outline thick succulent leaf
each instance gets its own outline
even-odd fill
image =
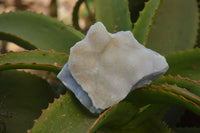
[[[163,0],[149,0],[146,4],[145,2],[145,6],[142,12],[141,11],[139,17],[137,21],[134,25],[133,33],[135,37],[141,44],[145,44],[148,37],[149,31],[150,33],[151,26],[153,22],[155,15],[157,12],[158,8],[162,1]]]
[[[182,76],[183,77],[187,77],[196,80],[200,80],[200,61],[199,63],[200,57],[200,49],[191,49],[193,50],[188,50],[175,53],[171,54],[166,56],[167,61],[169,65],[169,68],[167,72],[166,71],[166,75],[170,74],[174,76],[178,74]]]
[[[36,132],[45,132],[52,133],[56,132],[63,133],[67,132],[70,133],[77,133],[82,132],[84,133],[88,131],[89,132],[93,132],[97,130],[99,128],[105,125],[114,127],[123,125],[124,124],[131,120],[131,119],[135,114],[139,110],[130,103],[124,102],[115,105],[110,108],[97,118],[97,116],[95,116],[89,113],[77,100],[71,92],[67,92],[64,96],[61,96],[61,98],[57,100],[55,100],[53,104],[50,104],[48,109],[44,111],[40,118],[37,120],[34,126],[31,130],[32,133]]]
[[[157,80],[152,83],[153,84],[162,84],[167,83],[169,84],[178,86],[178,87],[187,89],[188,91],[200,97],[200,82],[193,80],[192,80],[188,78],[184,78],[179,75],[175,76],[167,75],[169,76],[163,76]],[[175,106],[175,105],[171,107],[170,111],[168,111],[168,112],[164,118],[163,118],[168,125],[170,125],[170,127],[175,127],[176,123],[180,120],[181,116],[185,113],[184,112],[185,109],[179,106]]]
[[[46,52],[48,51],[37,50],[33,50],[33,51],[15,52],[11,52],[7,54],[1,55],[0,56],[0,70],[15,69],[26,69],[24,68],[33,69],[43,70],[52,71],[58,73],[67,61],[68,59],[68,55],[64,54],[57,53],[52,51]]]
[[[168,53],[180,50],[184,50],[187,48],[193,48],[196,42],[197,33],[199,21],[199,16],[198,9],[197,0],[163,0],[163,1],[159,8],[152,24],[152,26],[147,39],[146,45],[147,47],[159,52],[162,54],[168,54]]]
[[[85,36],[71,27],[64,24],[55,19],[41,14],[37,14],[32,12],[11,12],[9,13],[4,13],[0,15],[0,39],[10,41],[15,43],[27,49],[34,49],[39,48],[45,50],[49,50],[53,49],[58,52],[62,52],[67,53],[69,54],[69,50],[71,46],[73,46],[76,42],[81,40],[81,39]]]
[[[126,0],[95,0],[95,7],[96,21],[100,21],[104,24],[108,31],[112,33],[118,31],[123,31],[132,30],[132,24],[130,18],[128,6],[128,1]]]
[[[177,86],[167,85],[169,84],[164,84],[162,85],[153,85],[139,89],[136,90],[132,92],[127,96],[126,100],[133,103],[135,105],[142,106],[148,104],[174,104],[182,106],[190,110],[199,115],[200,115],[200,97],[192,93],[185,89],[181,88]]]
[[[151,104],[140,108],[140,112],[128,123],[121,128],[124,129],[135,129],[140,126],[143,125],[144,122],[149,120],[150,119],[162,119],[164,116],[166,112],[167,110],[168,112],[169,107],[168,105],[162,104]]]
[[[77,100],[72,93],[68,91],[65,95],[54,101],[54,103],[50,104],[48,108],[49,109],[44,110],[42,114],[38,120],[36,120],[36,121],[33,128],[31,129],[31,133],[38,133],[42,132],[49,133],[57,133],[55,132],[64,133],[81,133],[79,132],[85,133],[87,132],[89,128],[90,128],[97,118],[89,113]]]
[[[133,133],[131,132],[138,133],[145,133],[154,132],[169,133],[170,131],[170,129],[168,129],[165,123],[160,121],[159,119],[161,119],[165,113],[168,107],[165,105],[148,105],[140,109],[140,113],[139,111],[133,118],[132,116],[132,120],[128,122],[128,123],[123,126],[119,126],[114,128],[112,127],[104,126],[97,130],[99,131],[96,132],[111,133],[109,132],[122,133]]]
[[[10,71],[1,71],[0,74],[0,125],[4,125],[5,126],[1,126],[6,130],[6,133],[24,133],[33,126],[33,120],[39,117],[41,113],[41,109],[43,109],[47,107],[49,102],[53,101],[54,94],[52,90],[52,89],[47,82],[40,78],[30,74],[23,72],[16,71],[12,71],[8,70]]]
[[[107,128],[103,128],[98,130],[97,133],[171,133],[170,129],[169,129],[165,123],[160,120],[155,119],[151,118],[153,119],[148,119],[150,120],[146,121],[140,125],[136,128],[132,129],[117,129]]]
[[[124,125],[130,121],[136,114],[138,112],[138,108],[134,107],[131,103],[123,102],[120,103],[113,106],[107,110],[102,114],[99,117],[95,122],[91,128],[90,127],[89,133],[93,133],[98,129],[105,126],[107,127],[114,128],[118,128]]]
[[[191,92],[200,97],[200,82],[193,80],[192,80],[188,78],[181,77],[180,75],[174,76],[169,75],[167,76],[163,76],[157,80],[152,83],[153,84],[157,84],[157,83],[161,84],[166,83],[173,85],[175,84],[176,85],[181,88],[184,88]]]
[[[164,122],[160,120],[154,118],[150,118],[152,119],[149,119],[145,121],[139,125],[133,130],[131,130],[135,132],[133,133],[154,133],[158,132],[159,133],[168,133],[172,132],[170,130]]]

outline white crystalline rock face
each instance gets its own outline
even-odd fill
[[[126,97],[129,92],[134,89],[143,86],[144,84],[148,84],[153,80],[158,78],[167,71],[168,65],[164,57],[157,53],[139,44],[130,31],[124,31],[113,34],[108,33],[102,22],[98,22],[92,26],[88,32],[86,37],[81,41],[75,44],[71,49],[68,63],[64,67],[58,76],[65,85],[74,92],[76,96],[80,101],[84,105],[93,113],[99,113],[103,110],[119,102]]]

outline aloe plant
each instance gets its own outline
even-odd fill
[[[12,42],[26,49],[24,52],[12,52],[0,55],[0,132],[6,132],[10,133],[17,132],[27,132],[37,133],[41,132],[54,133],[81,133],[79,132],[98,133],[150,133],[148,132],[171,133],[200,132],[200,127],[190,126],[177,126],[181,121],[181,117],[187,117],[184,112],[189,109],[190,113],[194,113],[196,118],[200,119],[200,72],[199,74],[200,66],[200,49],[193,46],[199,46],[199,15],[198,0],[128,0],[84,0],[79,0],[74,8],[73,19],[75,26],[79,28],[78,23],[78,15],[80,3],[86,3],[89,16],[93,17],[91,9],[94,8],[95,14],[95,21],[101,21],[111,33],[128,30],[132,32],[137,40],[142,44],[164,55],[169,65],[169,69],[166,74],[149,85],[132,91],[125,99],[106,110],[101,114],[91,114],[87,109],[82,106],[72,93],[59,82],[56,75],[62,68],[68,59],[70,48],[77,42],[83,39],[85,34],[53,18],[44,15],[31,12],[12,12],[0,14],[0,39]],[[19,70],[29,69],[42,70],[55,73],[49,76],[51,80]],[[62,91],[63,89],[68,91]]]

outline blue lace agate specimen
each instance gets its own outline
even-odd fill
[[[138,42],[130,31],[123,31],[113,34],[109,33],[101,22],[97,22],[90,28],[86,36],[82,41],[78,42],[71,48],[68,63],[66,64],[58,75],[58,77],[66,87],[70,89],[84,106],[89,109],[93,113],[100,113],[107,108],[119,102],[125,98],[131,90],[142,87],[142,86],[150,83],[154,80],[158,78],[167,71],[168,65],[165,58],[156,52],[146,48]]]

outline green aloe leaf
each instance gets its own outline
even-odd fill
[[[59,99],[54,101],[54,103],[50,104],[48,109],[44,111],[40,118],[37,120],[34,126],[31,130],[32,133],[36,132],[45,132],[52,133],[56,132],[63,133],[67,132],[69,133],[90,132],[94,132],[99,128],[105,125],[115,127],[123,125],[130,121],[135,114],[139,110],[130,103],[124,102],[115,105],[110,108],[100,115],[99,118],[95,115],[90,114],[77,100],[72,93],[68,91],[66,94]]]
[[[147,104],[174,104],[182,106],[190,110],[199,115],[200,115],[200,97],[192,93],[188,90],[181,88],[177,86],[166,84],[162,84],[160,85],[150,85],[150,86],[139,89],[136,90],[132,92],[127,96],[126,100],[133,103],[134,105],[143,106]]]
[[[112,132],[119,133],[133,133],[131,132],[138,133],[145,133],[154,132],[169,133],[170,131],[165,123],[160,121],[160,120],[168,109],[168,106],[164,105],[155,104],[153,105],[148,105],[144,107],[140,108],[139,112],[132,117],[130,118],[132,119],[125,124],[120,126],[114,127],[110,127],[105,124],[105,126],[99,127],[101,128],[97,130],[97,133],[99,132],[108,133]],[[122,117],[126,117],[126,115],[119,115]],[[118,122],[120,123],[120,119],[119,121],[115,121],[115,123]]]
[[[159,7],[162,1],[163,0],[149,0],[146,4],[145,2],[145,6],[142,12],[141,11],[138,19],[134,26],[133,33],[135,37],[141,44],[145,44],[148,37],[149,31],[150,33],[151,26],[153,22],[155,15],[156,14]]]
[[[107,129],[111,129],[111,131],[128,131],[128,130],[132,131],[137,129],[138,133],[143,128],[149,125],[145,122],[153,118],[162,118],[163,114],[166,110],[166,106],[160,105],[153,105],[149,107],[142,109],[140,109],[140,113],[138,115],[138,109],[130,103],[122,102],[113,106],[100,115],[98,119],[86,111],[75,98],[71,92],[67,92],[66,94],[52,104],[50,104],[48,109],[44,111],[40,118],[36,122],[34,126],[31,130],[32,133],[37,132],[49,132],[47,133],[56,132],[62,133],[66,132],[71,133],[88,132],[92,133],[93,132],[98,132],[105,128]],[[155,125],[150,128],[152,131],[160,129],[162,132],[167,127],[163,128],[161,124],[155,126]],[[127,123],[131,122],[131,127],[126,128]],[[132,118],[136,120],[134,126],[132,122]],[[144,121],[147,125],[143,126]],[[147,109],[148,108],[148,112]]]
[[[150,104],[148,105],[147,105],[143,107],[141,107],[139,113],[130,121],[125,125],[122,127],[120,128],[125,129],[135,129],[139,126],[143,124],[144,122],[150,120],[148,119],[152,119],[152,118],[161,120],[164,116],[166,112],[167,110],[168,112],[169,106],[166,104],[167,105],[163,104]]]
[[[167,76],[163,76],[157,80],[152,83],[153,84],[166,84],[166,83],[168,84],[175,85],[181,88],[186,89],[190,92],[200,97],[200,82],[194,80],[188,79],[190,78],[181,77],[180,75],[174,76],[169,75]],[[185,108],[179,106],[173,105],[175,106],[172,106],[170,111],[167,113],[164,119],[167,123],[168,125],[169,123],[170,127],[175,127],[176,123],[179,121],[180,121],[181,116],[185,113],[184,112]],[[198,117],[197,115],[196,117]]]
[[[50,104],[48,108],[49,109],[44,110],[40,118],[37,120],[36,121],[33,128],[31,129],[31,133],[37,133],[41,132],[50,133],[57,133],[55,132],[64,133],[79,133],[81,132],[86,133],[95,121],[97,118],[88,112],[77,100],[72,93],[68,91],[65,95],[54,101],[54,103]]]
[[[89,133],[94,133],[98,129],[105,126],[107,127],[114,128],[118,128],[124,125],[130,121],[136,114],[138,112],[138,108],[134,107],[131,103],[123,102],[120,103],[113,106],[107,110],[102,114],[99,117],[95,122],[91,128],[90,127]]]
[[[96,21],[100,21],[104,24],[108,31],[112,33],[118,31],[123,31],[132,30],[132,24],[130,18],[128,6],[128,1],[126,0],[96,0],[94,1],[95,7]]]
[[[15,52],[7,53],[9,54],[0,55],[0,70],[15,69],[26,69],[24,68],[33,69],[43,70],[52,71],[58,73],[67,61],[68,59],[68,55],[64,54],[57,53],[52,51],[46,52],[48,51],[37,50],[32,50],[34,51]]]
[[[12,71],[8,70],[10,71],[1,71],[0,74],[0,124],[2,129],[2,133],[6,132],[7,133],[24,133],[30,128],[33,126],[33,120],[34,120],[39,117],[41,113],[41,109],[43,109],[47,107],[49,102],[52,102],[54,97],[54,93],[53,93],[52,89],[46,81],[34,75],[32,75],[28,73],[16,71]]]
[[[165,123],[160,120],[152,118],[153,119],[150,119],[146,121],[145,121],[140,125],[136,128],[132,129],[117,129],[107,128],[103,128],[98,130],[97,133],[151,133],[149,132],[154,133],[171,133],[170,129],[169,129]]]
[[[145,121],[139,125],[138,126],[138,127],[131,131],[134,131],[134,133],[149,133],[151,132],[154,133],[152,132],[157,133],[155,132],[162,133],[168,133],[172,132],[170,130],[164,122],[155,118],[150,118],[152,119],[149,119]]]
[[[166,73],[166,75],[170,74],[174,76],[178,74],[182,76],[182,77],[186,77],[190,78],[194,80],[199,80],[200,78],[200,61],[199,63],[200,57],[200,49],[191,49],[193,50],[188,50],[174,53],[166,56],[167,61],[169,65],[169,69]]]
[[[4,13],[0,15],[0,39],[10,41],[15,43],[27,49],[35,49],[39,48],[43,50],[49,50],[53,49],[58,52],[62,52],[67,53],[69,54],[69,50],[71,46],[72,46],[78,41],[79,41],[84,38],[84,35],[77,31],[73,28],[62,23],[55,19],[41,14],[37,14],[32,12],[12,12],[8,13]]]
[[[180,50],[184,50],[187,48],[193,48],[196,43],[197,34],[198,32],[199,16],[197,0],[163,0],[156,14],[150,30],[149,33],[146,43],[145,43],[147,47],[159,52],[162,54],[166,54]]]
[[[184,88],[191,92],[200,97],[200,82],[193,80],[192,80],[188,78],[182,77],[179,75],[175,76],[167,75],[169,76],[164,76],[153,82],[152,84],[162,84],[167,83],[172,85],[176,85],[181,88]]]

